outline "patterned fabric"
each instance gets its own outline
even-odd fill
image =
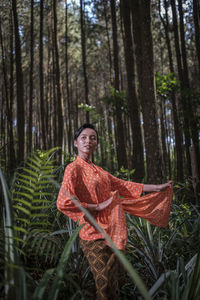
[[[164,227],[168,226],[169,212],[170,214],[172,195],[172,187],[162,192],[148,194],[142,197],[140,197],[143,188],[143,184],[126,181],[117,178],[92,163],[91,161],[88,163],[78,156],[77,159],[66,167],[62,185],[57,200],[57,208],[76,222],[80,218],[79,225],[85,223],[79,234],[80,238],[84,240],[91,240],[102,239],[104,238],[88,220],[71,199],[75,196],[81,204],[83,206],[87,208],[88,203],[93,203],[93,204],[102,202],[113,196],[113,201],[107,208],[99,212],[94,212],[93,215],[96,221],[110,237],[115,244],[119,249],[124,250],[127,240],[127,233],[124,213],[126,212],[146,219],[155,225]]]
[[[87,257],[90,267],[92,273],[95,281],[96,289],[96,300],[120,300],[120,287],[125,276],[125,272],[123,268],[118,260],[116,256],[112,251],[111,248],[106,245],[104,240],[100,240],[90,241],[80,240],[80,243],[85,256]]]

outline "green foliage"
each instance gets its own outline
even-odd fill
[[[119,171],[117,171],[115,172],[115,176],[125,180],[131,180],[132,173],[133,175],[135,171],[135,169],[129,170],[130,169],[126,169],[122,166]]]
[[[184,202],[179,204],[175,202],[173,205],[169,224],[169,228],[162,229],[152,225],[148,222],[137,217],[127,216],[129,238],[127,248],[127,255],[130,260],[133,260],[136,269],[140,274],[149,288],[150,288],[149,292],[151,296],[155,296],[159,299],[166,295],[168,299],[195,299],[194,294],[196,296],[199,292],[200,279],[199,270],[197,273],[197,266],[199,266],[199,253],[197,258],[197,253],[199,248],[200,238],[199,230],[200,226],[200,214],[197,208]],[[190,293],[194,298],[187,298]],[[193,292],[195,283],[197,288]]]
[[[66,267],[73,244],[75,241],[79,232],[83,226],[84,225],[81,226],[76,228],[76,229],[71,236],[67,242],[65,246],[61,256],[58,264],[55,270],[55,276],[52,284],[49,290],[48,295],[48,300],[58,299],[57,298],[59,293],[60,285],[61,285]],[[38,300],[43,299],[45,290],[49,281],[54,270],[51,269],[46,271],[43,277],[35,290],[33,297],[33,300]]]
[[[158,95],[165,98],[169,96],[173,91],[177,91],[179,88],[179,83],[177,79],[174,74],[175,73],[170,73],[166,75],[163,75],[159,72],[157,72],[156,75],[156,88]]]
[[[24,166],[16,171],[14,182],[9,191],[3,173],[0,171],[4,203],[4,221],[1,225],[0,248],[1,274],[1,290],[4,286],[5,299],[12,299],[17,295],[17,299],[24,300],[31,296],[35,299],[89,299],[94,293],[94,285],[87,261],[84,257],[76,238],[80,227],[56,209],[55,203],[59,185],[53,178],[62,178],[63,166],[56,168],[54,160],[55,149],[48,151],[38,151],[29,158]],[[198,208],[185,202],[183,197],[182,202],[174,201],[168,228],[157,228],[145,220],[131,216],[127,216],[128,237],[128,243],[126,251],[126,257],[114,247],[108,236],[105,237],[129,274],[122,289],[122,293],[125,299],[137,298],[141,295],[146,299],[160,299],[165,296],[169,299],[194,299],[199,294],[200,282],[199,266],[200,256],[198,251],[200,240],[200,214]],[[129,171],[123,168],[115,175],[128,179],[135,170]],[[90,214],[85,209],[81,208],[93,225],[104,234]],[[183,196],[185,187],[179,186]]]
[[[42,252],[46,260],[51,252],[51,258],[56,260],[58,253],[56,250],[57,245],[56,241],[49,237],[48,235],[52,230],[54,223],[50,211],[53,211],[55,207],[54,198],[55,189],[48,178],[54,178],[55,167],[54,166],[54,160],[52,159],[52,155],[58,149],[53,149],[46,152],[38,151],[31,157],[27,161],[24,167],[22,168],[16,173],[15,182],[12,189],[12,204],[14,211],[14,223],[15,237],[18,247],[18,251],[25,252],[25,247],[37,255]]]
[[[97,108],[94,106],[82,103],[81,102],[78,106],[79,109],[83,109],[84,112],[90,112],[90,115],[93,121],[93,123],[96,123],[102,119],[101,115],[98,112]]]
[[[122,112],[127,113],[128,113],[128,109],[127,98],[126,92],[123,90],[119,91],[114,89],[114,87],[112,86],[110,86],[110,94],[109,98],[108,96],[102,98],[102,101],[112,108],[113,115],[114,114],[116,114],[117,109],[120,109]]]

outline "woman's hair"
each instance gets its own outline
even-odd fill
[[[78,137],[84,129],[88,128],[92,129],[96,132],[97,136],[97,141],[98,139],[98,133],[94,126],[92,124],[86,123],[84,124],[78,129],[76,131],[74,135],[74,140],[77,140]]]

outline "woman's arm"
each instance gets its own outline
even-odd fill
[[[143,192],[159,192],[164,190],[172,185],[172,181],[168,181],[167,183],[163,184],[156,185],[150,184],[144,184],[143,187]]]
[[[110,197],[110,198],[103,202],[96,204],[89,204],[87,205],[87,209],[92,212],[93,211],[100,211],[104,209],[110,205],[112,201],[112,197]]]

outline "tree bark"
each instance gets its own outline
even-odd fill
[[[28,130],[28,137],[27,141],[29,142],[27,144],[28,146],[27,152],[28,154],[31,150],[32,146],[32,125],[33,115],[32,117],[33,111],[33,75],[34,57],[34,0],[31,0],[31,13],[30,32],[30,66],[29,85],[29,111]]]
[[[67,125],[68,139],[68,152],[71,157],[72,145],[72,133],[71,114],[71,105],[70,101],[71,101],[70,97],[69,84],[69,73],[68,60],[69,62],[68,55],[68,4],[67,2],[69,1],[66,0],[65,20],[65,41],[66,45],[65,46],[65,55],[66,73],[66,81],[67,99],[67,115],[68,119],[66,120],[68,127]]]
[[[88,96],[89,92],[88,85],[87,66],[86,57],[86,47],[85,30],[84,14],[83,7],[83,1],[85,0],[80,0],[80,14],[81,32],[81,37],[82,55],[82,62],[84,78],[85,96],[85,102],[88,106],[89,104],[89,100]],[[90,119],[89,116],[89,111],[87,111],[86,114],[86,121],[88,124]]]
[[[193,17],[194,23],[195,35],[195,39],[196,51],[198,60],[199,74],[199,82],[200,80],[200,12],[199,14],[200,9],[200,5],[199,0],[193,0]]]
[[[127,160],[125,143],[124,136],[124,132],[122,116],[121,108],[117,102],[116,109],[116,135],[115,133],[116,138],[117,158],[118,162],[118,166],[119,170],[123,165],[125,169],[126,167],[127,169]],[[110,0],[111,11],[112,23],[113,43],[113,50],[114,70],[114,85],[115,91],[119,91],[119,71],[118,50],[117,29],[115,0]]]
[[[195,116],[193,104],[193,100],[190,94],[191,91],[189,89],[189,96],[182,95],[184,96],[182,97],[186,98],[185,102],[187,105],[186,110],[187,108],[187,118],[189,117],[188,121],[190,126],[190,131],[192,140],[196,154],[197,159],[198,163],[198,168],[197,168],[200,174],[200,170],[199,149],[199,134],[197,126],[197,124]],[[183,9],[181,0],[178,0],[179,13],[180,19],[180,26],[181,46],[182,51],[183,67],[183,77],[184,81],[183,83],[186,88],[190,89],[190,85],[188,72],[187,55],[185,41],[184,19]],[[189,150],[190,152],[190,147]],[[191,160],[191,155],[190,158]]]
[[[153,60],[152,30],[151,25],[151,1],[147,1],[143,0],[142,1],[136,0],[138,1],[130,1],[132,10],[133,30],[135,43],[136,47],[135,51],[136,55],[137,67],[139,82],[139,86],[140,98],[142,106],[143,117],[144,125],[144,134],[146,154],[148,182],[152,183],[156,183],[161,182],[163,178],[162,165],[162,159],[160,142],[159,137],[157,119],[156,110],[154,69]]]
[[[2,32],[1,21],[1,17],[0,20],[0,40],[2,56],[2,66],[3,72],[4,86],[5,94],[6,106],[7,124],[7,139],[8,151],[7,155],[5,155],[6,160],[8,160],[8,173],[10,173],[14,170],[15,166],[15,154],[14,145],[13,132],[12,107],[13,99],[10,98],[9,87],[7,70],[6,65],[6,57],[7,57],[5,53],[3,37]],[[13,41],[13,31],[10,32],[12,41]],[[10,50],[13,56],[13,46]],[[5,137],[6,139],[6,135],[5,133],[6,131],[4,131]],[[3,136],[3,131],[2,134]]]
[[[131,21],[129,0],[121,0],[121,12],[123,21],[124,29],[124,41],[125,59],[127,76],[128,88],[128,102],[130,117],[132,133],[133,157],[133,162],[132,166],[135,170],[133,177],[134,180],[141,182],[144,176],[144,153],[142,139],[142,135],[140,121],[139,108],[137,95],[136,91],[135,80],[135,65],[133,49],[133,42],[131,28]]]
[[[184,125],[183,126],[184,130],[185,142],[186,153],[187,165],[187,174],[190,175],[191,173],[191,166],[189,149],[190,145],[190,126],[187,111],[188,106],[187,99],[184,94],[184,88],[187,88],[187,86],[184,86],[184,82],[183,67],[182,57],[180,47],[180,42],[178,30],[177,14],[176,9],[175,0],[171,0],[172,13],[173,17],[173,25],[175,41],[176,56],[178,69],[178,73],[181,87],[181,104],[183,112]]]
[[[106,32],[108,48],[109,65],[110,81],[111,86],[113,84],[112,75],[112,62],[111,49],[110,40],[108,24],[107,7],[107,0],[103,0],[102,3],[103,1],[103,12],[105,20]]]
[[[183,158],[182,139],[181,132],[179,124],[180,124],[177,111],[177,107],[176,103],[177,103],[176,95],[174,91],[172,91],[171,99],[172,101],[172,111],[174,124],[175,140],[175,150],[176,156],[177,170],[177,174],[176,178],[178,182],[182,182],[183,180]],[[164,29],[165,33],[166,43],[168,51],[168,55],[170,68],[170,72],[174,74],[174,66],[172,52],[170,40],[169,35],[169,29],[168,8],[168,4],[166,0],[164,0],[165,16],[165,21],[161,14],[161,11],[160,14],[161,22],[162,22]]]
[[[54,23],[54,40],[55,58],[55,66],[56,84],[56,93],[57,99],[58,117],[58,130],[57,134],[58,146],[60,146],[62,149],[63,135],[63,114],[62,103],[60,85],[60,73],[59,60],[59,56],[57,40],[57,19],[56,4],[56,0],[53,0],[53,5]]]
[[[22,162],[24,159],[24,145],[25,125],[24,104],[24,92],[23,79],[23,75],[21,59],[21,48],[19,31],[18,22],[17,8],[16,4],[16,0],[12,0],[12,7],[14,24],[15,38],[15,44],[16,66],[16,77],[17,99],[17,123],[18,145],[18,150],[17,159],[18,163]]]
[[[44,100],[44,87],[43,68],[43,18],[44,4],[43,0],[41,0],[40,3],[40,32],[39,51],[40,62],[39,66],[40,82],[40,111],[42,135],[42,141],[44,149],[46,149],[46,136],[45,119]]]

